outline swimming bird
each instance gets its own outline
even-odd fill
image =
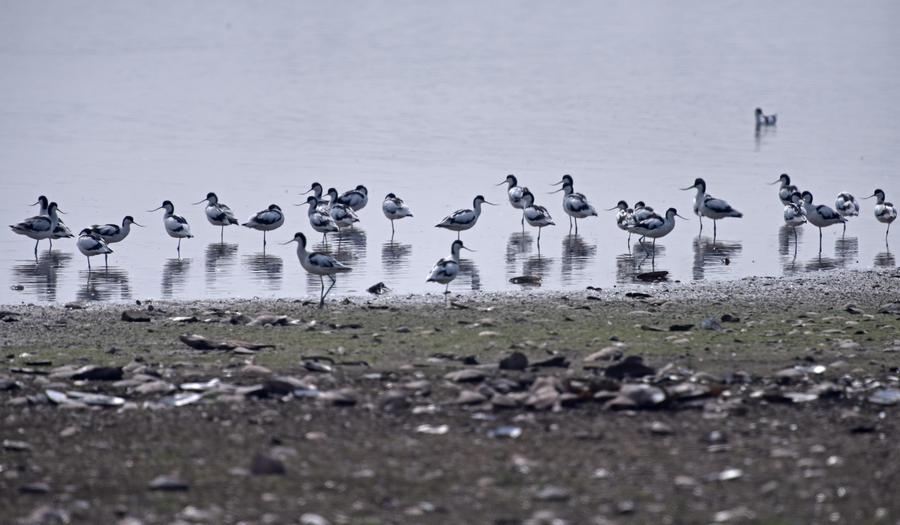
[[[458,239],[451,244],[451,256],[440,259],[433,267],[426,282],[435,282],[446,285],[444,294],[449,294],[449,284],[458,276],[460,269],[460,250],[464,249],[475,252],[464,246],[462,241]]]
[[[190,227],[187,221],[182,217],[174,214],[174,206],[171,201],[165,200],[160,207],[148,211],[153,212],[161,209],[165,209],[164,218],[164,226],[166,231],[169,236],[178,239],[177,252],[180,257],[180,243],[183,238],[192,238]]]
[[[800,193],[795,191],[791,197],[791,202],[790,202],[784,206],[783,216],[785,224],[793,229],[796,244],[797,241],[797,235],[796,228],[808,222],[801,204],[802,200]]]
[[[876,189],[872,195],[866,198],[866,199],[874,197],[877,198],[877,203],[874,209],[874,215],[879,222],[887,224],[887,230],[885,235],[886,243],[887,240],[891,224],[898,216],[897,208],[891,202],[885,202],[885,195],[884,191],[880,189]]]
[[[267,208],[256,213],[241,225],[243,226],[263,232],[263,249],[265,249],[267,243],[266,238],[266,232],[276,229],[284,223],[284,215],[280,207],[275,204],[270,204]]]
[[[457,231],[459,240],[459,232],[472,228],[476,223],[482,211],[481,206],[485,204],[496,206],[496,204],[486,201],[482,195],[477,195],[473,201],[473,209],[461,209],[454,212],[446,217],[438,224],[435,227],[447,229],[453,231]]]
[[[26,236],[36,241],[34,252],[36,260],[40,240],[47,239],[51,239],[58,225],[59,219],[57,214],[58,210],[58,206],[54,201],[48,204],[47,215],[34,216],[10,227],[15,233]]]
[[[859,214],[860,207],[858,202],[853,195],[848,192],[841,192],[837,197],[835,203],[835,209],[841,216],[846,218],[849,217],[858,216]],[[846,228],[846,221],[843,225],[843,231],[845,234]]]
[[[552,225],[555,225],[549,212],[545,207],[534,204],[534,194],[526,189],[522,197],[525,207],[523,211],[525,220],[532,226],[538,228],[537,245],[539,249],[540,246],[541,228]]]
[[[770,184],[772,185],[781,183],[778,196],[781,202],[784,206],[790,205],[791,203],[792,194],[798,191],[797,187],[791,183],[791,180],[788,174],[782,173],[778,179]]]
[[[761,108],[756,108],[755,113],[756,127],[769,126],[775,126],[777,119],[777,114],[767,115],[766,116]]]
[[[58,218],[58,223],[53,233],[49,239],[50,248],[52,249],[52,240],[57,239],[74,237],[70,229],[65,224],[62,218]],[[39,215],[44,216],[49,216],[48,211],[49,199],[42,194],[32,206],[36,205],[40,205]]]
[[[102,237],[90,228],[86,228],[81,231],[77,240],[76,245],[80,252],[87,257],[89,272],[91,271],[91,267],[90,258],[94,256],[102,254],[106,257],[110,253],[114,252],[107,244]]]
[[[572,221],[574,218],[575,228],[575,233],[578,233],[578,227],[577,220],[586,218],[592,216],[597,216],[597,212],[588,202],[586,198],[583,194],[574,192],[574,183],[571,175],[564,175],[561,181],[562,188],[550,193],[564,192],[563,203],[563,208],[565,212],[569,217],[571,231]]]
[[[132,224],[136,226],[143,227],[143,226],[135,222],[132,216],[124,216],[121,226],[117,224],[94,225],[89,230],[100,237],[107,245],[120,242],[126,238],[130,232],[130,227]],[[107,253],[104,253],[105,263],[108,263],[107,257],[111,250]]]
[[[323,234],[323,242],[327,243],[327,233],[332,232],[338,232],[339,228],[334,222],[328,212],[320,208],[318,199],[312,195],[307,198],[307,203],[309,206],[308,213],[308,217],[311,227],[316,231]]]
[[[219,202],[217,195],[212,192],[208,192],[206,198],[193,204],[198,205],[206,202],[205,214],[210,224],[221,227],[220,236],[220,242],[224,241],[224,226],[237,225],[239,222],[230,208],[223,203]]]
[[[702,233],[702,217],[707,217],[713,220],[714,226],[714,240],[716,236],[716,221],[728,217],[741,218],[743,214],[733,208],[727,201],[716,198],[706,193],[706,182],[701,178],[697,178],[693,185],[682,189],[687,190],[696,189],[696,193],[693,206],[694,213],[699,217],[700,223],[700,230]]]
[[[504,184],[508,184],[507,193],[509,202],[513,208],[523,210],[523,214],[521,219],[521,223],[524,231],[524,224],[525,220],[524,211],[525,205],[522,198],[524,192],[528,190],[526,187],[518,186],[517,178],[513,174],[507,175],[506,179],[496,185],[499,186]]]
[[[653,247],[655,252],[655,240],[668,234],[675,228],[675,216],[687,220],[682,216],[680,216],[675,208],[670,208],[666,211],[665,218],[655,214],[635,224],[632,228],[633,232],[639,234],[643,237],[649,237],[653,239]]]
[[[368,201],[368,195],[367,188],[362,185],[357,185],[355,189],[345,192],[339,196],[337,202],[351,208],[354,212],[358,211],[366,206]]]
[[[403,200],[398,197],[393,193],[388,193],[385,198],[382,204],[382,209],[384,216],[391,221],[392,233],[392,238],[394,233],[394,221],[407,217],[413,217],[413,215],[408,207],[405,205]]]
[[[845,223],[847,220],[834,210],[825,205],[817,205],[813,204],[813,195],[808,191],[802,192],[802,205],[808,222],[819,229],[819,253],[821,253],[822,243],[822,228],[836,224]]]
[[[294,238],[282,244],[298,243],[297,254],[301,266],[309,273],[320,277],[321,288],[319,308],[324,307],[324,300],[336,283],[335,274],[348,272],[352,269],[346,266],[330,255],[318,252],[309,252],[306,250],[307,240],[303,233],[296,232]],[[324,285],[324,276],[329,276],[331,283],[326,292]]]
[[[329,213],[336,225],[340,228],[352,227],[353,223],[360,221],[353,209],[348,205],[340,203],[336,188],[329,188],[327,193],[329,197]]]

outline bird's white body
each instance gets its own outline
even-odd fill
[[[843,217],[859,216],[860,205],[853,195],[847,192],[842,192],[837,197],[835,203],[835,210]]]
[[[626,205],[626,207],[618,208],[616,214],[616,224],[619,229],[624,231],[628,231],[632,225],[634,210]]]
[[[52,240],[64,238],[70,238],[74,236],[69,228],[65,225],[63,220],[58,217],[57,220],[57,224],[50,238],[52,247]],[[40,204],[39,216],[49,216],[48,208],[49,204],[49,200],[44,196],[40,196],[36,204]]]
[[[217,226],[237,225],[238,221],[232,211],[227,205],[218,202],[215,204],[209,203],[205,209],[206,216],[210,224]]]
[[[359,220],[353,209],[349,206],[339,202],[340,198],[334,188],[330,188],[328,194],[330,199],[329,204],[329,214],[336,225],[340,228],[344,228],[349,227]]]
[[[311,226],[317,232],[325,234],[339,231],[338,227],[332,219],[329,213],[323,210],[318,207],[318,201],[313,196],[308,201],[309,205],[308,214],[308,219]]]
[[[790,203],[784,206],[783,217],[786,225],[794,228],[801,226],[807,222],[807,219],[801,206],[794,203]]]
[[[713,197],[705,192],[705,188],[698,188],[694,198],[694,211],[698,216],[705,217],[715,220],[731,217],[739,218],[743,215],[736,210],[725,200]]]
[[[243,225],[243,226],[260,231],[271,231],[278,228],[284,224],[284,215],[280,208],[274,205],[270,205],[270,207],[260,211],[251,216]]]
[[[583,194],[574,192],[573,186],[566,183],[563,187],[564,194],[563,201],[563,208],[566,214],[575,219],[583,219],[588,217],[597,215],[596,211]]]
[[[300,264],[308,273],[319,276],[331,276],[338,273],[349,272],[353,269],[341,263],[333,257],[324,253],[307,251],[305,245],[298,245],[297,254]]]
[[[164,216],[164,226],[166,231],[169,236],[177,239],[193,237],[188,222],[183,217],[167,211],[167,212]]]
[[[51,239],[58,224],[58,218],[55,209],[51,208],[48,215],[41,215],[28,218],[21,222],[15,225],[10,225],[10,228],[16,233],[38,241],[46,239]]]
[[[413,215],[408,207],[405,205],[403,200],[391,194],[385,198],[382,204],[382,210],[386,218],[390,220],[398,220],[407,217],[412,217]]]
[[[477,222],[482,212],[482,204],[486,202],[480,194],[473,201],[473,209],[460,209],[445,217],[436,227],[458,232],[464,231],[472,228]]]
[[[126,219],[121,225],[111,223],[103,225],[95,225],[91,227],[91,231],[99,236],[105,243],[110,244],[121,242],[123,240],[129,235],[132,223],[134,222]]]
[[[847,221],[841,215],[831,208],[826,205],[817,205],[813,204],[813,198],[812,194],[808,192],[804,192],[803,197],[803,209],[809,223],[818,228],[826,227],[837,224],[845,223]]]
[[[765,115],[761,109],[757,108],[755,111],[756,127],[769,126],[774,126],[777,122],[777,114]]]
[[[367,205],[368,201],[368,196],[366,187],[359,184],[355,189],[347,191],[339,196],[336,202],[348,207],[354,212],[358,211]]]
[[[631,229],[633,233],[654,239],[666,236],[675,228],[675,213],[671,213],[667,212],[666,216],[662,217],[654,213],[654,214],[635,224]]]
[[[435,282],[446,285],[445,294],[449,292],[449,285],[458,275],[460,271],[460,251],[463,247],[462,242],[458,240],[451,245],[451,256],[440,259],[433,267],[426,281],[427,282]]]
[[[88,258],[88,264],[90,269],[90,257],[101,255],[106,255],[114,252],[106,243],[101,236],[90,230],[83,230],[76,241],[76,245],[80,252]]]

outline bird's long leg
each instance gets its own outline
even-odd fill
[[[822,249],[822,230],[820,226],[819,229],[819,255],[821,255]]]
[[[52,237],[48,239],[49,243],[49,249],[52,250]]]
[[[264,231],[264,237],[263,241],[264,251],[267,243],[266,236],[266,231]]]
[[[180,246],[181,238],[178,239],[177,248],[177,252],[180,258]]]
[[[324,297],[328,297],[327,296],[335,285],[336,283],[336,277],[333,275],[328,275],[331,280],[331,284],[324,294]]]
[[[577,236],[578,230],[577,218],[574,219],[575,227],[575,233]]]
[[[448,282],[445,287],[445,290],[444,295],[446,295],[450,293],[449,290],[449,282]]]
[[[220,243],[223,244],[224,242],[224,226],[225,225],[221,226],[220,237]]]
[[[572,218],[573,217],[569,216],[569,232],[571,232],[572,228]]]
[[[714,228],[714,233],[713,242],[715,245],[715,241],[717,236],[717,221],[715,220],[713,220]]]
[[[324,304],[324,280],[323,276],[320,275],[320,286],[321,284],[320,293],[320,301],[319,308],[323,308]]]
[[[38,250],[39,240],[36,240],[36,242],[34,250],[34,254],[36,261],[38,258]]]
[[[89,269],[89,274],[91,271],[91,267],[90,258],[91,257],[87,256],[87,260]]]
[[[702,216],[698,215],[698,219],[700,226],[700,230],[698,231],[702,234],[703,227],[702,220]]]
[[[392,236],[392,240],[395,232],[394,222],[394,219],[391,219],[391,220]]]
[[[104,253],[104,259],[105,265],[108,269],[108,254],[106,253]]]
[[[798,243],[798,239],[797,228],[795,227],[793,227],[793,231],[795,239],[795,248]]]
[[[845,235],[846,231],[846,220],[843,224],[842,237]]]
[[[538,254],[540,254],[540,244],[541,232],[542,228],[540,226],[539,228],[539,232],[537,237],[537,241],[536,243]]]

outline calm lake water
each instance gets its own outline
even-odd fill
[[[826,229],[820,257],[816,229],[805,226],[797,248],[783,225],[776,187],[766,185],[784,171],[829,206],[843,189],[862,197],[881,186],[895,202],[900,201],[900,118],[899,3],[895,1],[621,2],[458,1],[450,3],[403,1],[330,2],[262,1],[233,2],[48,1],[3,1],[0,34],[0,221],[10,225],[37,212],[27,206],[43,193],[59,203],[71,228],[120,220],[128,213],[147,226],[116,246],[107,271],[95,257],[93,274],[71,240],[60,240],[33,260],[33,241],[6,230],[0,237],[0,303],[165,298],[317,296],[319,282],[304,275],[291,246],[277,245],[298,231],[311,232],[299,194],[315,181],[344,190],[365,183],[372,197],[358,229],[333,248],[354,270],[339,279],[334,294],[358,294],[380,280],[400,294],[441,290],[423,280],[434,262],[447,254],[455,234],[432,227],[447,213],[470,204],[477,193],[497,202],[462,239],[478,253],[466,254],[465,274],[450,286],[454,291],[519,289],[508,278],[524,274],[543,276],[543,289],[579,289],[632,281],[636,271],[668,270],[674,280],[707,280],[897,265],[867,200],[843,237],[839,227]],[[658,244],[655,261],[627,244],[610,211],[581,223],[578,235],[570,235],[560,196],[545,194],[567,172],[598,209],[642,199],[661,211],[672,205],[691,218]],[[260,233],[237,227],[226,228],[224,245],[195,202],[212,190],[243,219],[271,203],[280,203],[288,216],[284,227],[272,233],[264,255]],[[539,254],[533,228],[524,233],[498,182],[514,172],[550,210],[559,225],[544,230]],[[677,190],[705,177],[711,193],[729,200],[746,217],[722,221],[714,244],[710,222],[699,239],[690,193]],[[189,220],[196,238],[183,241],[180,261],[162,225],[162,212],[146,213],[166,198]],[[416,217],[398,222],[394,241],[379,204],[388,191],[405,198]],[[755,133],[752,116],[756,105],[779,115],[778,128]]]

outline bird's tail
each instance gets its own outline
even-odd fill
[[[740,212],[736,210],[735,210],[729,215],[732,217],[738,218],[742,218],[743,216],[744,215]]]
[[[251,227],[251,223],[249,222],[244,223],[240,224],[245,227]]]
[[[239,223],[239,222],[237,219],[233,218],[229,218],[229,224],[233,224],[235,225]]]

